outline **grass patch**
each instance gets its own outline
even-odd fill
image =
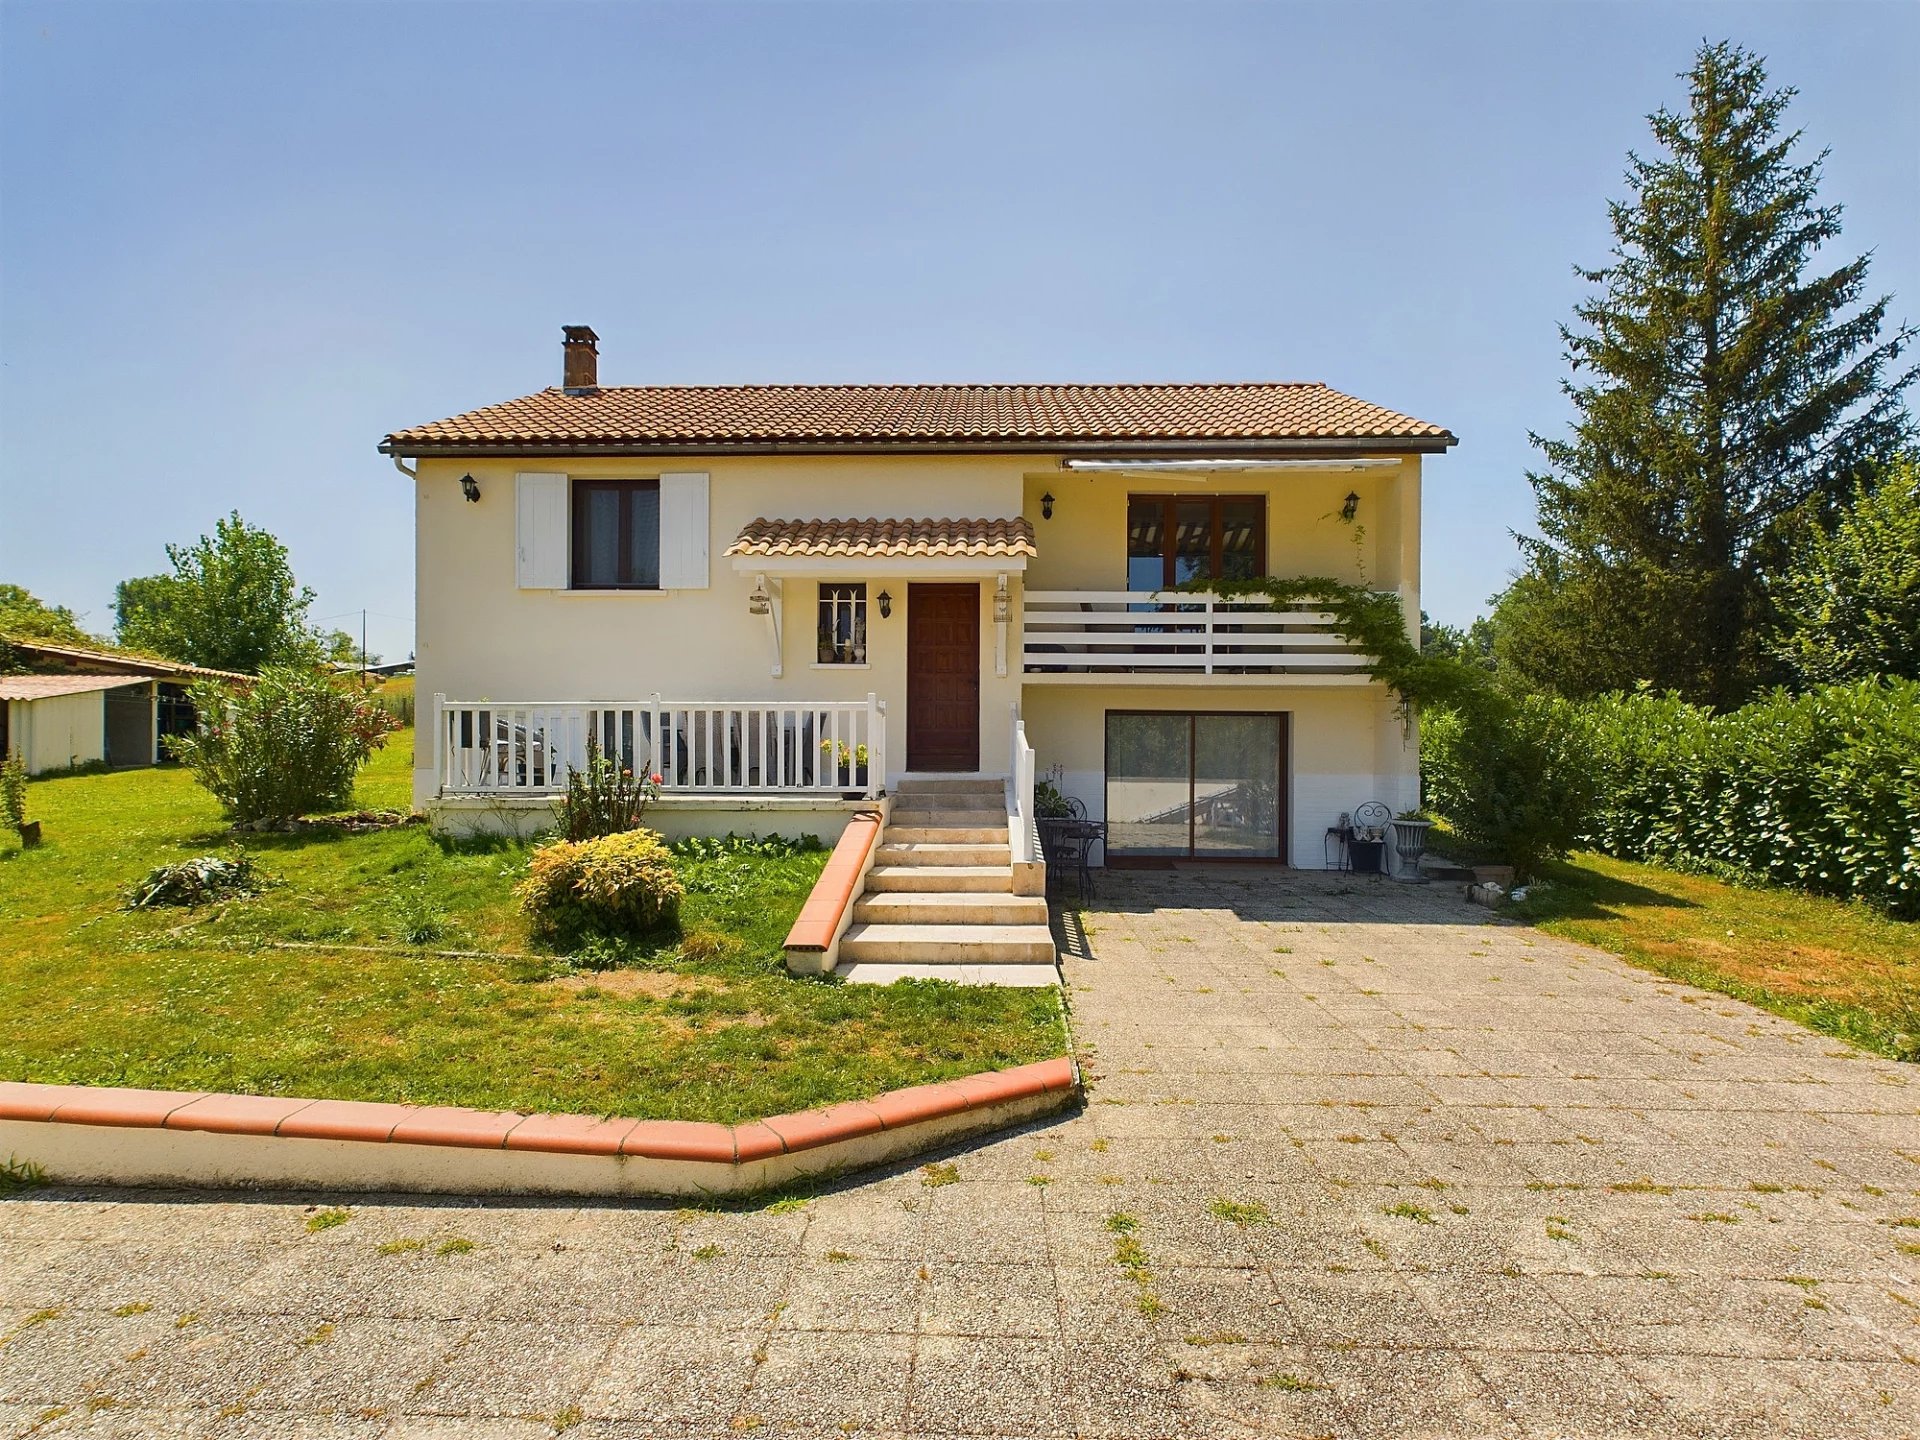
[[[1920,923],[1893,920],[1865,906],[1778,888],[1739,886],[1722,880],[1588,854],[1545,868],[1545,884],[1511,913],[1556,935],[1596,946],[1671,979],[1732,996],[1884,1056],[1920,1060],[1911,1037],[1920,1037]]]
[[[1423,1207],[1407,1202],[1401,1202],[1382,1208],[1381,1213],[1388,1216],[1407,1219],[1415,1223],[1429,1225],[1437,1223],[1432,1213]]]
[[[1250,1202],[1235,1202],[1222,1197],[1216,1197],[1208,1203],[1208,1212],[1217,1218],[1241,1227],[1267,1223],[1271,1217],[1267,1208],[1261,1204]]]
[[[440,840],[418,825],[359,832],[313,827],[294,834],[230,834],[210,797],[179,767],[36,780],[32,803],[46,842],[30,853],[0,834],[0,1013],[33,1015],[34,1024],[0,1027],[0,1079],[734,1122],[1055,1057],[1065,1048],[1057,993],[915,981],[881,988],[799,979],[784,971],[782,942],[826,855],[699,846],[675,858],[687,890],[679,931],[562,954],[534,942],[510,892],[530,853],[521,843]],[[236,846],[271,880],[256,896],[195,908],[125,910],[123,895],[154,866]],[[412,732],[399,731],[362,771],[354,805],[372,810],[409,805]]]
[[[0,1198],[44,1185],[48,1182],[44,1169],[36,1163],[11,1156],[0,1162]]]
[[[304,1228],[310,1233],[317,1233],[346,1224],[351,1218],[350,1212],[342,1208],[324,1208],[307,1217]]]

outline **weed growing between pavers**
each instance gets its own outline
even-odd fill
[[[327,1207],[310,1214],[305,1221],[305,1228],[310,1233],[317,1233],[346,1224],[351,1218],[351,1212],[345,1208]]]
[[[960,1177],[957,1165],[950,1163],[929,1163],[921,1167],[921,1184],[928,1189],[938,1188],[957,1183]]]
[[[1115,1236],[1112,1261],[1136,1287],[1135,1309],[1144,1317],[1150,1319],[1159,1314],[1164,1307],[1152,1285],[1152,1277],[1147,1253],[1137,1238],[1138,1221],[1127,1212],[1112,1212],[1106,1217],[1105,1228]]]
[[[1431,1225],[1437,1223],[1432,1213],[1423,1207],[1407,1202],[1400,1202],[1380,1208],[1381,1213],[1390,1217],[1403,1218],[1419,1224]]]
[[[1269,1223],[1270,1214],[1266,1207],[1256,1202],[1235,1202],[1223,1197],[1215,1197],[1208,1204],[1208,1211],[1215,1217],[1241,1227]]]

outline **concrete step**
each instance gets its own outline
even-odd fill
[[[998,867],[1009,870],[1011,863],[1010,848],[1002,831],[1001,844],[898,843],[885,836],[875,852],[875,866],[880,867],[914,866],[965,867]]]
[[[948,816],[964,823],[982,823],[982,817],[996,817],[1003,821],[1008,813],[1004,797],[910,797],[896,800],[889,815],[893,823],[939,823]]]
[[[1424,854],[1420,862],[1419,869],[1421,875],[1430,880],[1457,882],[1472,882],[1474,877],[1472,868],[1433,854]]]
[[[978,824],[949,824],[934,826],[904,826],[889,820],[882,838],[887,845],[924,843],[939,844],[1005,844],[1008,838],[1008,828],[1004,817],[998,825]]]
[[[1057,986],[1060,982],[1059,970],[1052,964],[923,964],[876,962],[842,962],[833,974],[849,983],[886,985],[904,979],[929,979],[961,984],[1030,988]]]
[[[953,893],[962,892],[1011,894],[1011,871],[1005,867],[924,864],[920,865],[877,865],[869,871],[866,884],[868,893],[935,892]]]
[[[855,923],[842,938],[839,954],[845,961],[943,964],[1031,963],[1052,964],[1056,957],[1051,931],[1047,925],[999,925]]]
[[[916,925],[1047,925],[1047,904],[1043,897],[969,892],[894,892],[867,895],[856,901],[853,914],[855,923],[882,923]]]
[[[1006,783],[998,778],[957,776],[944,778],[932,777],[905,777],[897,783],[893,791],[896,799],[911,795],[931,795],[984,794],[1004,797]]]

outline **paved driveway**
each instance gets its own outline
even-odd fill
[[[628,1207],[42,1192],[0,1208],[0,1433],[69,1434],[398,1437],[841,1435],[1813,1435],[1898,1437],[1920,1423],[1920,1074],[1470,910],[1446,894],[1348,880],[1217,870],[1110,877],[1088,922],[1090,955],[1067,963],[1092,1102],[1084,1113],[943,1159],[952,1169],[904,1169],[769,1212],[699,1213]],[[345,1223],[309,1232],[322,1204],[345,1205]]]

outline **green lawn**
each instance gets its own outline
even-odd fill
[[[260,896],[200,910],[124,911],[124,892],[152,866],[235,844],[212,801],[182,769],[170,768],[34,781],[28,816],[42,821],[47,843],[32,853],[0,840],[0,1078],[731,1121],[868,1096],[894,1088],[1063,1054],[1062,1012],[1055,992],[967,988],[927,983],[864,988],[787,976],[780,943],[823,862],[823,853],[683,858],[683,933],[630,948],[614,969],[595,971],[534,945],[509,893],[528,856],[524,845],[441,843],[420,826],[361,834],[330,831],[239,838],[274,883]],[[407,806],[412,732],[401,730],[362,772],[357,805]]]
[[[1748,888],[1652,866],[1583,853],[1546,869],[1547,883],[1511,912],[1551,933],[1597,946],[1668,977],[1731,995],[1886,1056],[1920,1058],[1908,1036],[1920,1041],[1920,924],[1889,919],[1868,907],[1775,888]]]

